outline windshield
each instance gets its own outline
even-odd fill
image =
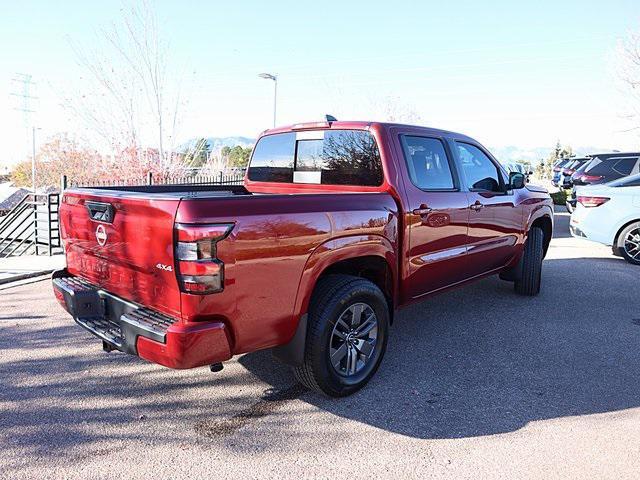
[[[640,174],[636,174],[631,176],[621,178],[608,183],[607,185],[611,187],[623,187],[636,186],[640,186]]]

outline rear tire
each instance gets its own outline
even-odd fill
[[[634,222],[623,229],[618,236],[617,247],[622,257],[628,262],[635,265],[640,265],[640,222]]]
[[[529,296],[535,296],[540,292],[541,280],[542,261],[544,256],[544,234],[541,228],[535,227],[529,231],[522,258],[523,265],[521,278],[516,280],[514,284],[515,291],[519,294]]]
[[[386,350],[389,320],[389,311],[385,296],[375,284],[362,278],[346,275],[329,275],[320,279],[314,292],[310,305],[304,359],[302,365],[294,368],[294,373],[298,381],[308,388],[333,397],[340,397],[350,395],[364,386],[377,371]]]

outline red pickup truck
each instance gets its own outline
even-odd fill
[[[101,339],[106,350],[119,350],[171,368],[188,368],[209,365],[216,370],[234,355],[270,348],[277,358],[292,366],[298,380],[308,387],[336,397],[351,394],[368,382],[382,361],[394,315],[399,308],[437,292],[495,273],[514,283],[516,293],[535,296],[540,290],[541,266],[553,232],[552,202],[546,190],[528,184],[521,173],[507,173],[485,148],[473,139],[457,133],[421,127],[386,123],[329,121],[294,125],[265,131],[256,142],[243,186],[161,186],[78,188],[65,191],[59,212],[68,268],[53,274],[54,295],[79,324]]]

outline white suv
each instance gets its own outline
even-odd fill
[[[636,265],[640,265],[640,173],[605,184],[592,186],[578,187],[576,192],[577,200],[576,208],[571,216],[570,229],[572,235],[612,246],[614,254],[624,257],[629,262]]]

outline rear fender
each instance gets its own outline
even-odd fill
[[[356,235],[332,239],[318,246],[311,254],[305,265],[296,297],[294,313],[296,328],[292,330],[292,338],[286,343],[273,349],[274,355],[283,362],[292,365],[298,365],[303,362],[307,323],[307,312],[314,288],[319,278],[326,269],[340,261],[367,256],[377,256],[383,258],[387,263],[391,271],[393,286],[393,303],[397,304],[398,289],[396,285],[397,273],[397,259],[395,251],[390,241],[384,237],[377,235]]]
[[[355,235],[332,239],[318,246],[310,256],[306,263],[301,279],[296,299],[294,313],[297,318],[307,311],[314,288],[321,274],[330,266],[341,261],[354,258],[368,256],[378,256],[384,258],[392,273],[393,283],[395,287],[397,276],[397,257],[393,246],[389,240],[379,235]],[[394,287],[394,294],[393,303],[397,304],[398,289]]]

